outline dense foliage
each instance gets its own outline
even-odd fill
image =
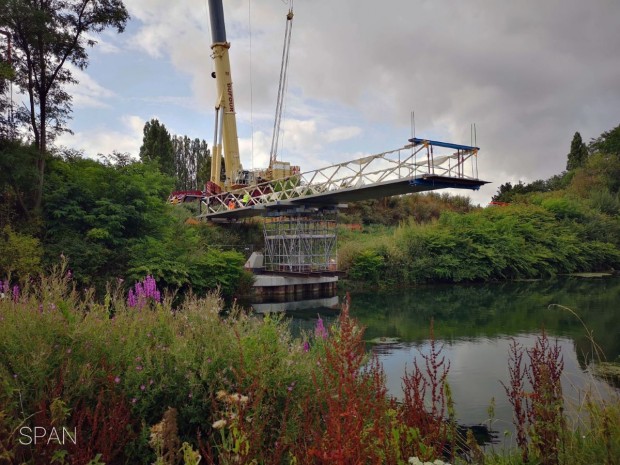
[[[51,0],[43,2],[16,0],[0,0],[0,28],[12,34],[14,44],[12,62],[14,73],[12,77],[19,90],[27,95],[27,104],[15,106],[15,118],[27,132],[37,151],[36,165],[37,177],[33,207],[37,210],[41,207],[47,158],[55,136],[68,129],[66,123],[71,114],[72,98],[67,86],[77,83],[69,64],[83,71],[88,65],[88,48],[96,44],[95,35],[111,28],[122,33],[130,16],[121,0]]]
[[[397,227],[377,229],[367,228],[363,232],[342,230],[339,249],[339,266],[348,272],[350,279],[387,287],[395,283],[482,281],[521,278],[535,278],[582,271],[608,271],[620,268],[620,158],[614,153],[597,152],[584,156],[583,143],[576,141],[575,150],[579,152],[572,161],[570,171],[543,181],[513,186],[509,183],[501,185],[494,200],[511,203],[509,205],[482,209],[455,208],[454,201],[438,211],[439,217],[436,221],[421,220],[419,215],[406,217]],[[414,203],[408,196],[399,200],[399,210],[408,205],[418,206],[436,202],[442,197],[422,196]],[[603,134],[592,146],[604,146],[614,135],[615,130]]]
[[[192,290],[201,294],[219,287],[225,295],[231,295],[250,285],[252,280],[243,270],[244,256],[235,250],[247,240],[246,232],[255,229],[250,225],[217,231],[203,223],[188,220],[195,213],[182,207],[173,207],[164,203],[173,186],[172,179],[162,175],[155,163],[142,163],[122,157],[111,157],[112,161],[102,162],[77,156],[51,157],[48,162],[48,171],[41,218],[28,220],[20,204],[29,200],[28,182],[36,177],[23,156],[30,153],[29,148],[9,143],[3,150],[2,164],[14,163],[10,170],[2,171],[5,204],[0,217],[3,225],[0,248],[2,255],[0,266],[3,275],[10,273],[23,280],[59,262],[61,255],[67,258],[76,283],[80,286],[94,286],[99,293],[103,292],[106,282],[120,278],[131,283],[149,274],[154,276],[160,285],[170,289]]]

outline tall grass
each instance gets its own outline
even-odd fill
[[[172,296],[160,296],[149,286],[150,297],[135,307],[119,282],[109,286],[105,298],[97,303],[91,293],[78,293],[64,264],[49,276],[41,277],[15,292],[0,300],[0,462],[33,464],[194,464],[200,463],[221,464],[401,464],[444,459],[457,464],[463,446],[456,432],[449,386],[445,382],[449,366],[431,332],[432,351],[403,376],[404,402],[398,403],[387,395],[384,373],[376,358],[364,352],[363,329],[350,315],[347,301],[335,326],[324,328],[320,319],[315,332],[293,338],[285,320],[272,316],[257,318],[235,308],[225,315],[218,295],[201,298],[189,295],[178,308],[171,308]],[[537,346],[527,351],[513,349],[513,370],[516,377],[508,391],[510,399],[521,399],[523,440],[518,443],[528,454],[481,454],[470,440],[470,459],[487,463],[531,463],[558,464],[613,463],[620,454],[620,410],[617,396],[603,402],[588,393],[578,422],[568,418],[561,407],[558,374],[561,370],[561,355],[543,334]],[[22,444],[21,428],[68,428],[77,432],[77,444],[61,444],[56,441]],[[518,355],[524,363],[514,365]]]

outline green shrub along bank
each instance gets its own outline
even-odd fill
[[[93,287],[100,296],[104,294],[106,282],[122,278],[129,286],[146,275],[153,275],[160,286],[183,293],[190,290],[201,295],[218,288],[227,297],[245,292],[251,284],[252,278],[243,271],[244,256],[241,252],[247,244],[256,242],[258,227],[253,224],[217,228],[192,219],[197,212],[193,207],[167,205],[166,200],[173,185],[173,179],[163,175],[154,163],[142,163],[118,156],[104,162],[65,154],[64,158],[51,156],[47,164],[47,175],[43,196],[42,208],[38,216],[19,214],[17,198],[26,185],[0,185],[0,199],[4,200],[0,212],[0,273],[23,281],[58,262],[61,255],[67,259],[75,281],[79,287]],[[2,156],[18,165],[23,162],[22,152],[28,152],[27,147],[11,143],[3,148]]]
[[[275,316],[254,317],[235,310],[224,317],[221,300],[215,295],[186,298],[180,307],[172,309],[170,296],[162,295],[151,276],[137,283],[127,295],[119,286],[111,286],[101,303],[90,293],[79,295],[65,267],[58,267],[50,278],[43,276],[24,288],[4,280],[0,302],[0,463],[93,465],[148,464],[166,465],[227,464],[379,464],[396,465],[421,463],[610,464],[620,455],[620,402],[615,393],[604,402],[587,392],[577,416],[565,416],[559,379],[562,369],[560,350],[542,333],[532,349],[516,345],[506,357],[511,376],[506,392],[515,409],[516,450],[483,452],[472,437],[457,430],[451,392],[460,387],[446,385],[449,363],[430,331],[430,350],[414,361],[402,380],[404,395],[400,403],[388,397],[383,370],[376,357],[365,353],[364,331],[349,315],[347,301],[335,325],[326,328],[320,318],[313,332],[294,339],[285,321]],[[531,386],[523,385],[524,376],[531,380]]]
[[[584,241],[578,232],[579,227],[558,220],[555,214],[544,208],[534,205],[517,205],[503,208],[489,208],[463,215],[445,212],[438,222],[422,226],[412,222],[400,226],[386,236],[377,238],[373,243],[352,253],[348,249],[347,243],[342,244],[340,254],[349,254],[348,273],[351,279],[364,281],[377,285],[389,286],[396,282],[405,283],[419,283],[433,281],[448,281],[453,282],[545,277],[560,273],[582,271],[607,270],[620,267],[620,252],[615,244],[596,240]]]
[[[444,209],[437,220],[426,222],[410,217],[395,227],[367,228],[363,232],[342,231],[339,246],[339,264],[352,281],[388,287],[396,283],[451,282],[538,278],[571,272],[618,270],[620,264],[620,154],[595,153],[586,158],[580,165],[547,181],[537,181],[528,185],[502,185],[494,199],[498,201],[510,201],[507,205],[460,211],[453,209]]]

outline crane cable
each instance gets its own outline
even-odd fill
[[[291,6],[286,17],[286,24],[283,51],[279,81],[278,92],[272,139],[270,154],[270,159],[269,168],[273,169],[277,156],[281,122],[285,96],[287,87],[287,75],[289,60],[292,25],[293,13],[293,5],[291,0]]]

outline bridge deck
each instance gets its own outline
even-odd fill
[[[337,164],[274,181],[203,198],[201,203],[205,211],[198,217],[216,221],[228,221],[262,215],[279,210],[334,206],[342,203],[447,188],[477,189],[488,182],[477,179],[477,155],[480,148],[422,139],[410,139],[411,145]]]
[[[342,203],[373,199],[389,196],[429,191],[444,188],[455,188],[476,189],[489,182],[485,181],[441,176],[427,176],[413,178],[384,181],[359,187],[353,187],[331,192],[322,193],[284,200],[279,200],[269,203],[235,208],[201,215],[200,217],[215,221],[230,221],[264,215],[270,212],[290,210],[305,206],[311,207],[326,206],[335,206]]]

